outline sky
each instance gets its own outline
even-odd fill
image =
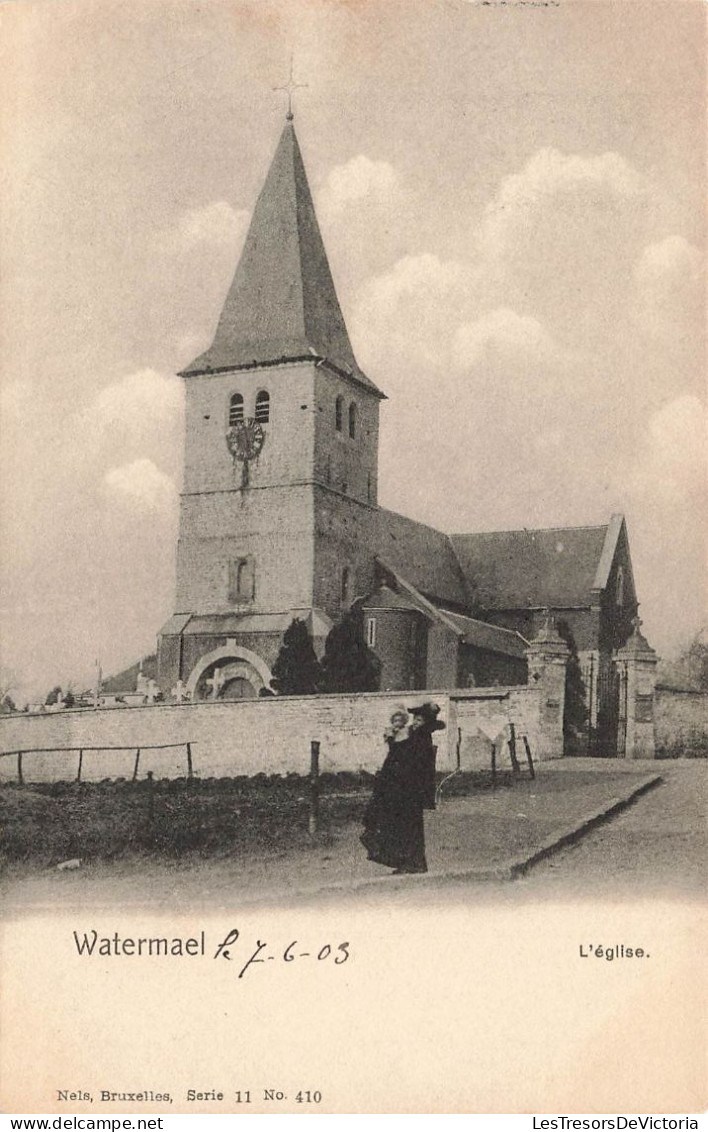
[[[295,66],[295,123],[337,289],[359,364],[389,397],[382,407],[379,503],[450,532],[604,523],[616,511],[627,519],[644,633],[663,656],[672,656],[705,624],[705,14],[700,2],[399,0],[43,0],[0,4],[0,140],[4,156],[0,208],[1,460],[2,664],[21,697],[91,684],[97,656],[107,674],[154,650],[157,631],[173,611],[175,554],[183,440],[183,389],[176,372],[209,345],[258,194],[283,126],[290,54]]]

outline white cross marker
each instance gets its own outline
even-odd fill
[[[213,671],[213,676],[204,682],[212,687],[212,699],[217,700],[219,692],[224,682],[224,678],[222,670],[218,668]]]
[[[171,694],[177,703],[182,703],[186,696],[186,687],[183,681],[180,678],[171,690]]]

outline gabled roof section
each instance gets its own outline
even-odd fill
[[[391,585],[383,585],[362,603],[365,610],[388,609],[418,610],[431,620],[439,622],[462,642],[483,650],[524,659],[527,646],[526,640],[517,632],[498,627],[470,617],[441,609],[429,601],[405,578],[382,559],[376,559],[398,589],[394,589]]]
[[[256,204],[239,264],[222,310],[212,345],[181,373],[186,377],[213,372],[316,356],[381,396],[377,388],[360,370],[353,353],[325,251],[293,123],[288,118],[269,171]]]
[[[515,631],[503,628],[463,615],[448,612],[446,616],[462,631],[464,642],[477,648],[516,657],[521,659],[525,659],[528,642],[522,635]]]
[[[441,604],[469,608],[469,602],[464,577],[449,537],[442,532],[394,512],[379,508],[372,517],[376,525],[375,538],[371,549],[395,570],[400,571],[415,588],[430,599]]]
[[[605,550],[613,540],[616,548],[618,534],[609,534],[619,516],[603,526],[494,532],[477,534],[457,534],[450,537],[468,588],[473,608],[483,610],[586,607],[590,605],[593,591],[604,570]]]
[[[444,624],[447,629],[459,637],[463,636],[462,631],[456,626],[447,613],[439,608],[418,591],[416,587],[405,578],[388,562],[377,556],[376,562],[391,578],[394,584],[407,595],[409,600],[398,608],[415,608],[430,618]]]
[[[388,585],[382,584],[364,599],[362,605],[366,611],[377,611],[384,610],[389,611],[422,612],[419,606],[410,598]],[[393,576],[394,571],[390,571]]]
[[[608,584],[612,568],[621,539],[628,543],[628,539],[624,517],[620,514],[614,514],[611,519],[606,529],[606,534],[601,555],[592,588],[599,591],[604,590]],[[629,555],[626,556],[629,564]],[[632,578],[632,588],[634,583]]]

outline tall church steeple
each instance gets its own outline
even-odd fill
[[[299,359],[321,358],[378,394],[376,387],[361,371],[354,356],[323,243],[292,118],[289,111],[273,161],[255,207],[240,261],[221,313],[212,346],[181,372],[184,377]]]
[[[366,535],[377,513],[379,402],[384,396],[359,368],[353,352],[331,274],[291,116],[288,116],[264,185],[256,203],[241,257],[221,312],[212,345],[182,372],[186,387],[184,480],[180,503],[176,612],[160,637],[160,680],[165,687],[185,679],[195,699],[218,693],[213,680],[229,679],[235,688],[248,684],[253,695],[269,679],[268,671],[279,651],[283,630],[294,616],[308,619],[322,639],[329,624],[355,595],[372,589],[374,566]]]

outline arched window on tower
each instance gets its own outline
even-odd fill
[[[256,395],[255,410],[255,421],[262,424],[269,422],[270,404],[269,392],[262,390]]]
[[[242,394],[238,393],[234,393],[230,398],[229,409],[229,426],[233,426],[243,421],[244,417],[244,399]]]
[[[335,405],[335,426],[337,431],[341,432],[343,428],[343,419],[344,399],[341,395],[337,397]]]
[[[353,439],[356,435],[357,419],[357,408],[356,403],[351,402],[349,406],[348,415],[348,429],[349,437]]]

